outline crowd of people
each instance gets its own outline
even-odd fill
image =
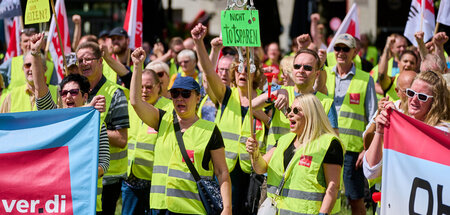
[[[384,48],[380,52],[370,44],[367,35],[356,38],[349,34],[335,35],[334,52],[326,53],[326,45],[318,25],[319,14],[312,14],[311,34],[300,35],[292,41],[291,49],[284,57],[277,43],[269,43],[266,47],[248,48],[224,47],[220,37],[205,41],[208,28],[200,24],[193,27],[190,38],[171,38],[166,52],[163,44],[159,42],[150,47],[148,43],[133,50],[129,48],[130,39],[126,31],[120,27],[95,35],[82,35],[78,28],[72,48],[75,52],[68,56],[66,76],[58,83],[55,68],[48,56],[43,56],[44,34],[32,29],[21,30],[20,46],[24,54],[4,62],[0,67],[0,113],[92,106],[101,112],[97,200],[97,214],[114,214],[121,196],[122,214],[207,214],[195,178],[184,157],[185,152],[200,178],[214,179],[218,183],[223,204],[222,214],[256,214],[252,200],[264,211],[273,206],[278,214],[336,214],[341,210],[341,199],[345,196],[353,214],[366,214],[365,196],[368,188],[379,189],[382,161],[383,128],[390,124],[389,111],[394,109],[443,131],[450,132],[450,78],[447,72],[450,59],[443,48],[449,37],[443,32],[438,32],[428,44],[423,41],[423,31],[415,34],[419,47],[409,46],[405,37],[395,34],[388,37]],[[264,186],[253,186],[254,174],[266,177]],[[74,16],[73,20],[80,29],[80,16]],[[261,195],[254,196],[251,189],[263,190]],[[242,58],[247,52],[251,53],[251,59]],[[209,54],[204,42],[210,42]]]

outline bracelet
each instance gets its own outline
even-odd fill
[[[384,133],[378,132],[375,131],[375,134],[378,134],[382,136],[384,135]]]

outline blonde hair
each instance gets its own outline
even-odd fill
[[[154,61],[150,63],[144,68],[146,69],[150,69],[154,71],[164,70],[169,77],[169,70],[170,70],[167,64],[163,62],[159,61]]]
[[[321,135],[326,134],[331,134],[336,136],[336,134],[332,127],[321,103],[315,95],[311,94],[301,94],[294,99],[294,103],[297,101],[303,112],[305,121],[305,126],[302,133],[299,138],[305,143],[308,144],[313,141],[320,137]]]
[[[429,71],[425,71],[418,74],[414,80],[421,80],[427,83],[431,86],[433,99],[430,109],[427,114],[423,122],[431,126],[437,126],[440,122],[445,121],[450,121],[450,94],[447,88],[447,84],[443,77],[439,72]]]
[[[293,70],[293,66],[294,56],[287,56],[283,58],[280,63],[280,70],[281,72],[286,74],[290,76]]]

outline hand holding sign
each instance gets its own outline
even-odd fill
[[[98,111],[102,113],[105,112],[106,108],[106,101],[104,96],[102,95],[96,95],[89,104],[89,106],[91,106],[98,110]]]
[[[198,23],[191,31],[191,35],[194,40],[198,41],[202,41],[206,34],[207,27],[204,26],[200,23]]]

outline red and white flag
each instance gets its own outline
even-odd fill
[[[143,25],[143,15],[142,0],[129,0],[125,19],[123,28],[126,30],[130,39],[129,48],[134,49],[142,46],[143,34],[142,35]]]
[[[450,133],[442,131],[410,117],[397,111],[391,111],[389,127],[384,128],[384,139],[381,198],[381,214],[450,214]]]
[[[354,2],[340,26],[336,32],[335,35],[329,45],[327,51],[327,53],[332,52],[334,47],[335,41],[338,35],[342,34],[347,33],[358,39],[360,38],[359,24],[359,20],[357,12],[357,6]]]
[[[58,76],[58,82],[60,82],[64,76],[65,72],[64,73],[64,68],[63,55],[70,54],[71,50],[71,46],[70,39],[68,22],[66,10],[64,0],[57,0],[55,6],[56,15],[61,35],[61,38],[63,46],[64,52],[61,48],[59,39],[55,20],[53,15],[52,18],[47,43],[49,43],[49,50],[55,66]]]
[[[426,42],[433,37],[435,25],[435,15],[433,3],[433,0],[412,0],[410,10],[404,32],[404,36],[415,46],[419,46],[418,45],[415,39],[414,34],[419,31],[424,31],[424,42]],[[423,24],[422,21],[422,14],[423,12]]]
[[[4,18],[4,25],[6,42],[8,45],[7,51],[4,59],[5,61],[13,57],[18,56],[21,54],[20,43],[20,33],[21,29],[20,20],[21,16],[17,16],[12,19],[8,18]]]
[[[440,5],[437,17],[437,22],[445,25],[450,26],[450,0],[441,0],[440,3]]]

